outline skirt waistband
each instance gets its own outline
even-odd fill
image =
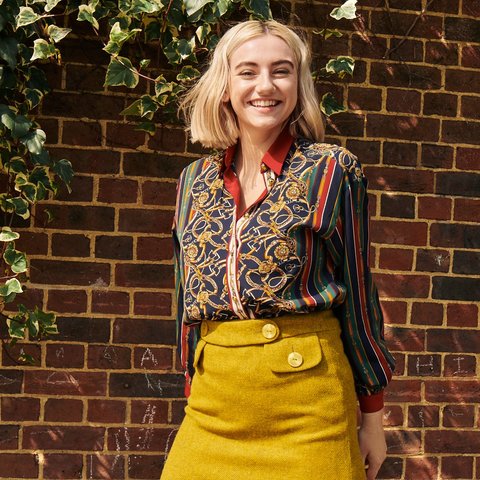
[[[340,323],[331,310],[326,310],[302,314],[290,314],[280,317],[256,319],[221,321],[203,320],[200,329],[201,338],[207,343],[222,346],[239,346],[271,343],[280,338],[286,338],[314,332],[323,332],[340,331]]]

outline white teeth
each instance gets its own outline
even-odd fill
[[[273,100],[258,100],[256,101],[252,101],[251,104],[255,107],[267,107],[274,106],[278,104],[278,102]]]

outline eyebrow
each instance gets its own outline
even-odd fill
[[[294,64],[289,60],[283,59],[285,60],[279,60],[272,63],[272,66],[276,67],[282,64],[287,64],[293,69],[295,68]],[[258,64],[254,62],[253,62],[243,61],[245,62],[241,62],[233,68],[237,69],[248,66],[250,67],[254,67],[258,66]]]

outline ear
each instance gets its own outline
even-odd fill
[[[230,96],[227,89],[226,89],[223,94],[221,99],[222,101],[222,102],[226,103],[230,101]]]

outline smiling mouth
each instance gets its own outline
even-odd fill
[[[256,101],[251,101],[248,103],[254,107],[261,108],[270,107],[274,107],[280,104],[281,103],[280,101],[272,100],[254,100]]]

